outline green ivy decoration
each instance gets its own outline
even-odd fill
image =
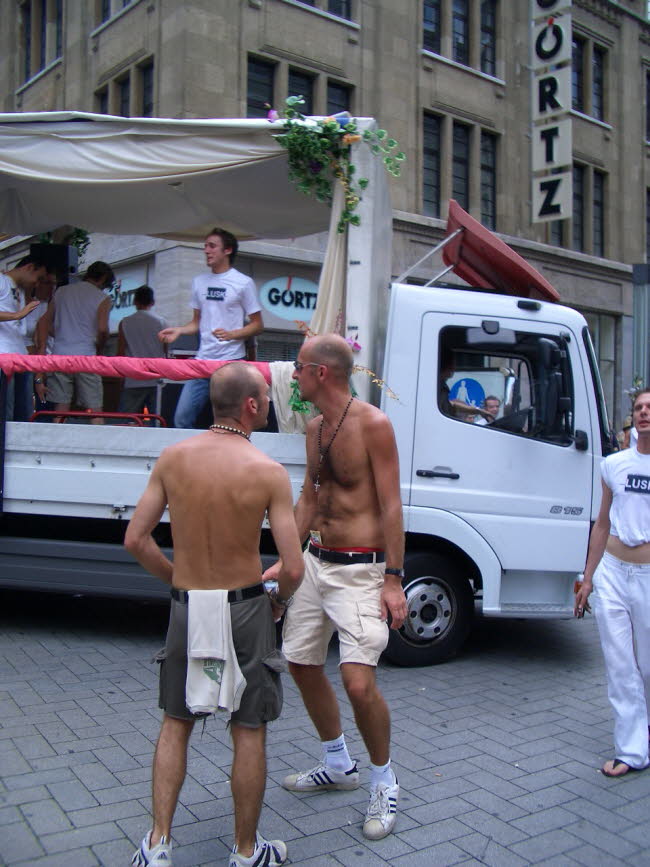
[[[79,264],[81,262],[86,251],[90,243],[90,234],[84,229],[75,227],[71,232],[64,236],[61,243],[77,248]],[[38,242],[44,244],[50,244],[54,243],[51,231],[38,234]]]
[[[327,118],[306,118],[298,108],[306,103],[302,96],[291,96],[286,99],[286,107],[284,115],[284,132],[277,136],[277,141],[288,151],[289,176],[303,193],[313,195],[320,201],[332,204],[332,175],[343,184],[345,195],[344,209],[337,228],[339,233],[343,232],[348,224],[359,226],[360,216],[354,212],[369,182],[367,178],[356,178],[356,167],[350,162],[350,145],[362,140],[369,145],[373,154],[380,156],[387,171],[395,177],[399,177],[404,153],[398,150],[398,144],[384,129],[359,131],[356,121],[346,112]],[[268,116],[271,121],[278,119],[277,112],[270,110]]]

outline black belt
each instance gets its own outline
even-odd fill
[[[264,584],[260,583],[255,585],[234,590],[228,590],[228,603],[234,603],[254,598],[261,595],[265,592]],[[171,593],[172,599],[183,604],[188,604],[189,591],[181,590],[172,586]]]
[[[309,553],[321,560],[332,563],[347,565],[351,564],[374,563],[385,563],[385,555],[383,551],[369,552],[353,552],[337,551],[325,548],[318,547],[310,542],[308,548]]]

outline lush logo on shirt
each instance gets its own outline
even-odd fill
[[[628,474],[624,490],[627,492],[650,494],[650,477],[641,475],[632,474]]]
[[[211,301],[224,301],[226,292],[226,287],[207,287],[206,300]]]

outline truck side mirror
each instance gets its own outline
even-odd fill
[[[585,431],[581,430],[576,430],[574,436],[574,442],[576,450],[581,451],[587,451],[589,444],[588,435]]]

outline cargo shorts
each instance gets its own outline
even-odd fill
[[[380,597],[384,582],[384,564],[365,563],[340,565],[320,560],[309,553],[304,552],[305,570],[303,579],[286,614],[283,631],[283,653],[290,662],[307,665],[323,665],[326,659],[329,642],[334,632],[338,630],[340,663],[360,663],[375,667],[388,642],[388,624],[381,619]]]
[[[231,714],[230,722],[247,727],[256,728],[279,717],[282,707],[281,671],[286,670],[286,660],[276,648],[276,629],[268,596],[264,594],[251,599],[230,603],[233,643],[239,666],[246,682],[239,709]],[[201,719],[209,714],[193,714],[186,708],[185,695],[187,671],[188,604],[172,599],[166,645],[156,658],[160,665],[159,694],[159,707],[172,717],[187,720]]]

